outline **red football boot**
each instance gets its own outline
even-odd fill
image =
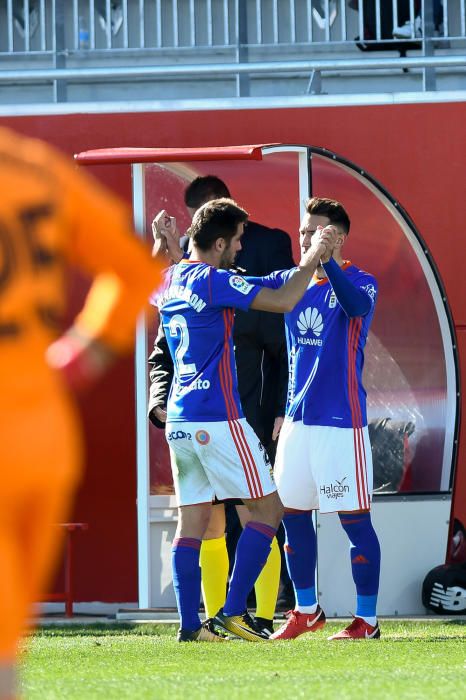
[[[270,636],[270,640],[282,640],[293,639],[304,633],[310,632],[314,632],[321,628],[325,625],[326,619],[325,615],[322,609],[318,606],[315,613],[310,614],[304,613],[294,610],[286,613],[287,620],[281,627]]]
[[[367,639],[380,639],[380,629],[378,623],[374,626],[369,625],[365,620],[359,617],[354,617],[354,618],[350,625],[343,630],[334,635],[330,636],[327,640],[344,640]]]

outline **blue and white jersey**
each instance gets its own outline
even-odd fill
[[[285,322],[289,361],[289,380],[286,416],[293,421],[302,421],[306,425],[314,425],[357,428],[367,425],[366,404],[366,394],[362,381],[364,358],[363,352],[374,310],[377,293],[377,282],[373,276],[346,262],[341,268],[355,287],[366,293],[371,302],[370,311],[363,317],[349,318],[340,306],[328,278],[319,280],[315,275],[302,299],[291,312],[285,314]],[[278,289],[293,275],[295,270],[275,272],[264,279],[247,277],[248,282]]]
[[[242,277],[197,261],[183,260],[166,272],[165,283],[153,299],[159,309],[175,372],[168,400],[167,411],[167,422],[182,421],[215,421],[236,420],[243,417],[237,386],[237,380],[232,333],[234,318],[234,308],[247,310],[261,288],[248,282]]]

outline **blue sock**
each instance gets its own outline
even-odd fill
[[[174,540],[172,550],[172,560],[173,582],[180,619],[180,627],[185,630],[197,630],[201,625],[199,614],[199,608],[201,592],[201,573],[199,562],[201,540],[184,537]]]
[[[247,607],[247,598],[269,555],[272,541],[277,530],[263,523],[250,521],[246,524],[238,541],[233,571],[224,608],[225,615],[231,616],[243,614]]]
[[[317,543],[311,510],[299,513],[286,513],[283,519],[284,528],[286,533],[286,538],[284,550],[288,571],[293,584],[298,608],[312,606],[317,603],[315,584],[315,574],[317,550]]]
[[[379,540],[372,524],[370,513],[355,513],[347,514],[339,513],[341,523],[350,540],[350,553],[353,579],[355,583],[357,596],[357,602],[356,617],[375,618],[378,592],[379,588],[380,566],[381,556]]]

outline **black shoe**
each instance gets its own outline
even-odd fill
[[[266,633],[268,637],[274,632],[273,619],[269,619],[255,616],[253,619],[255,628],[260,631]]]
[[[177,642],[223,642],[228,640],[227,636],[223,632],[216,629],[212,617],[203,623],[199,629],[194,631],[190,630],[184,630],[180,628],[177,635]]]
[[[223,609],[221,609],[214,618],[214,624],[239,637],[248,641],[259,642],[268,641],[270,633],[266,633],[263,629],[258,629],[255,622],[254,618],[249,614],[247,610],[241,615],[233,616],[228,616],[223,613]]]

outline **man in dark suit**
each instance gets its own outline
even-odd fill
[[[265,447],[272,463],[275,455],[275,448],[285,412],[288,378],[288,365],[283,316],[254,310],[246,312],[237,310],[235,314],[234,337],[239,393],[245,417]],[[255,222],[247,222],[241,241],[242,248],[234,264],[240,273],[255,276],[264,276],[276,270],[294,267],[290,238],[284,231],[267,227]],[[211,617],[223,605],[228,573],[228,557],[224,542],[225,510],[221,506],[215,510],[201,549],[201,561],[204,598],[207,616]],[[173,375],[173,365],[163,333],[160,328],[149,360],[151,383],[149,405],[149,418],[156,427],[164,427],[165,409]],[[271,631],[279,580],[280,556],[276,542],[268,561],[256,583],[257,620]],[[226,184],[217,176],[209,175],[194,179],[185,191],[185,203],[191,217],[203,203],[219,198],[231,196]],[[232,562],[240,527],[236,513],[229,502],[227,509],[228,549]],[[248,516],[245,508],[236,504],[239,517],[243,526]],[[186,249],[189,241],[186,237],[180,243]],[[178,250],[172,253],[173,262],[177,262]],[[157,223],[154,233],[157,242]],[[184,255],[180,248],[179,259]]]

